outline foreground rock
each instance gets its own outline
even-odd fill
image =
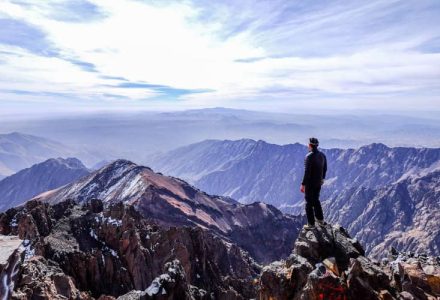
[[[366,299],[437,299],[440,295],[440,258],[408,254],[400,254],[394,251],[390,255],[390,259],[385,259],[380,263],[371,260],[364,256],[363,247],[355,240],[351,238],[342,227],[327,225],[309,231],[303,230],[296,242],[292,253],[288,259],[274,262],[263,268],[260,279],[259,292],[259,299]]]
[[[392,281],[392,285],[401,292],[402,298],[407,299],[410,293],[415,299],[435,299],[430,296],[435,295],[437,300],[440,296],[440,257],[427,256],[426,254],[418,254],[407,252],[400,253],[392,248],[387,258],[382,260],[381,264]]]
[[[37,201],[31,201],[21,208],[12,209],[0,215],[0,233],[6,235],[17,235],[24,240],[22,247],[23,254],[17,261],[17,275],[13,283],[12,299],[58,299],[64,297],[68,299],[113,299],[119,297],[123,299],[247,299],[256,297],[256,288],[252,283],[260,270],[259,266],[240,248],[223,240],[200,228],[182,227],[163,228],[144,218],[133,207],[118,203],[107,208],[98,200],[92,200],[80,205],[68,200],[51,206]]]
[[[0,289],[0,293],[1,299],[6,299],[11,296],[14,285],[17,275],[17,271],[19,262],[23,259],[23,247],[21,246],[22,242],[17,236],[8,236],[0,235]]]

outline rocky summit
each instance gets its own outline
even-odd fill
[[[256,288],[254,281],[261,269],[248,254],[235,245],[228,243],[199,227],[171,227],[166,229],[143,217],[131,206],[120,203],[105,207],[101,200],[93,200],[80,204],[68,200],[51,205],[37,201],[30,201],[24,206],[17,209],[11,209],[0,215],[0,234],[9,236],[6,241],[0,241],[1,246],[9,245],[9,259],[3,259],[0,269],[3,285],[0,291],[4,299],[178,299],[248,299],[256,297]],[[12,241],[11,235],[16,235],[23,240],[20,246]]]
[[[263,300],[276,299],[280,300],[287,299],[429,299],[435,300],[440,296],[440,257],[408,253],[399,253],[393,247],[387,257],[380,262],[367,258],[364,250],[357,240],[351,238],[343,227],[326,225],[312,230],[302,230],[298,238],[291,255],[285,260],[274,262],[263,268],[259,284],[259,299]]]

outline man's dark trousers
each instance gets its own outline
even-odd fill
[[[308,223],[308,224],[313,225],[315,224],[315,216],[317,220],[323,220],[323,214],[321,204],[319,200],[321,186],[305,186],[305,198],[306,204],[305,206]]]

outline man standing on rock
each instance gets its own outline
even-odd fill
[[[306,203],[305,206],[308,224],[303,227],[306,229],[311,229],[315,228],[315,217],[319,225],[325,225],[321,204],[319,199],[321,187],[324,182],[327,169],[327,165],[326,156],[321,152],[318,149],[319,142],[317,138],[311,137],[308,146],[309,152],[305,158],[305,169],[300,191],[305,194],[305,199]]]

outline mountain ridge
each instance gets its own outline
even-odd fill
[[[54,190],[45,192],[31,199],[53,204],[61,202],[67,199],[73,199],[79,203],[92,199],[100,199],[105,204],[125,203],[134,207],[145,216],[153,219],[162,226],[196,226],[210,230],[226,240],[234,241],[237,245],[248,251],[257,261],[267,261],[274,258],[286,256],[291,246],[291,241],[295,239],[304,221],[303,217],[285,215],[273,206],[259,202],[246,205],[241,204],[227,197],[213,196],[193,187],[186,182],[178,178],[165,176],[154,172],[151,168],[139,165],[127,160],[119,159],[79,180]]]

